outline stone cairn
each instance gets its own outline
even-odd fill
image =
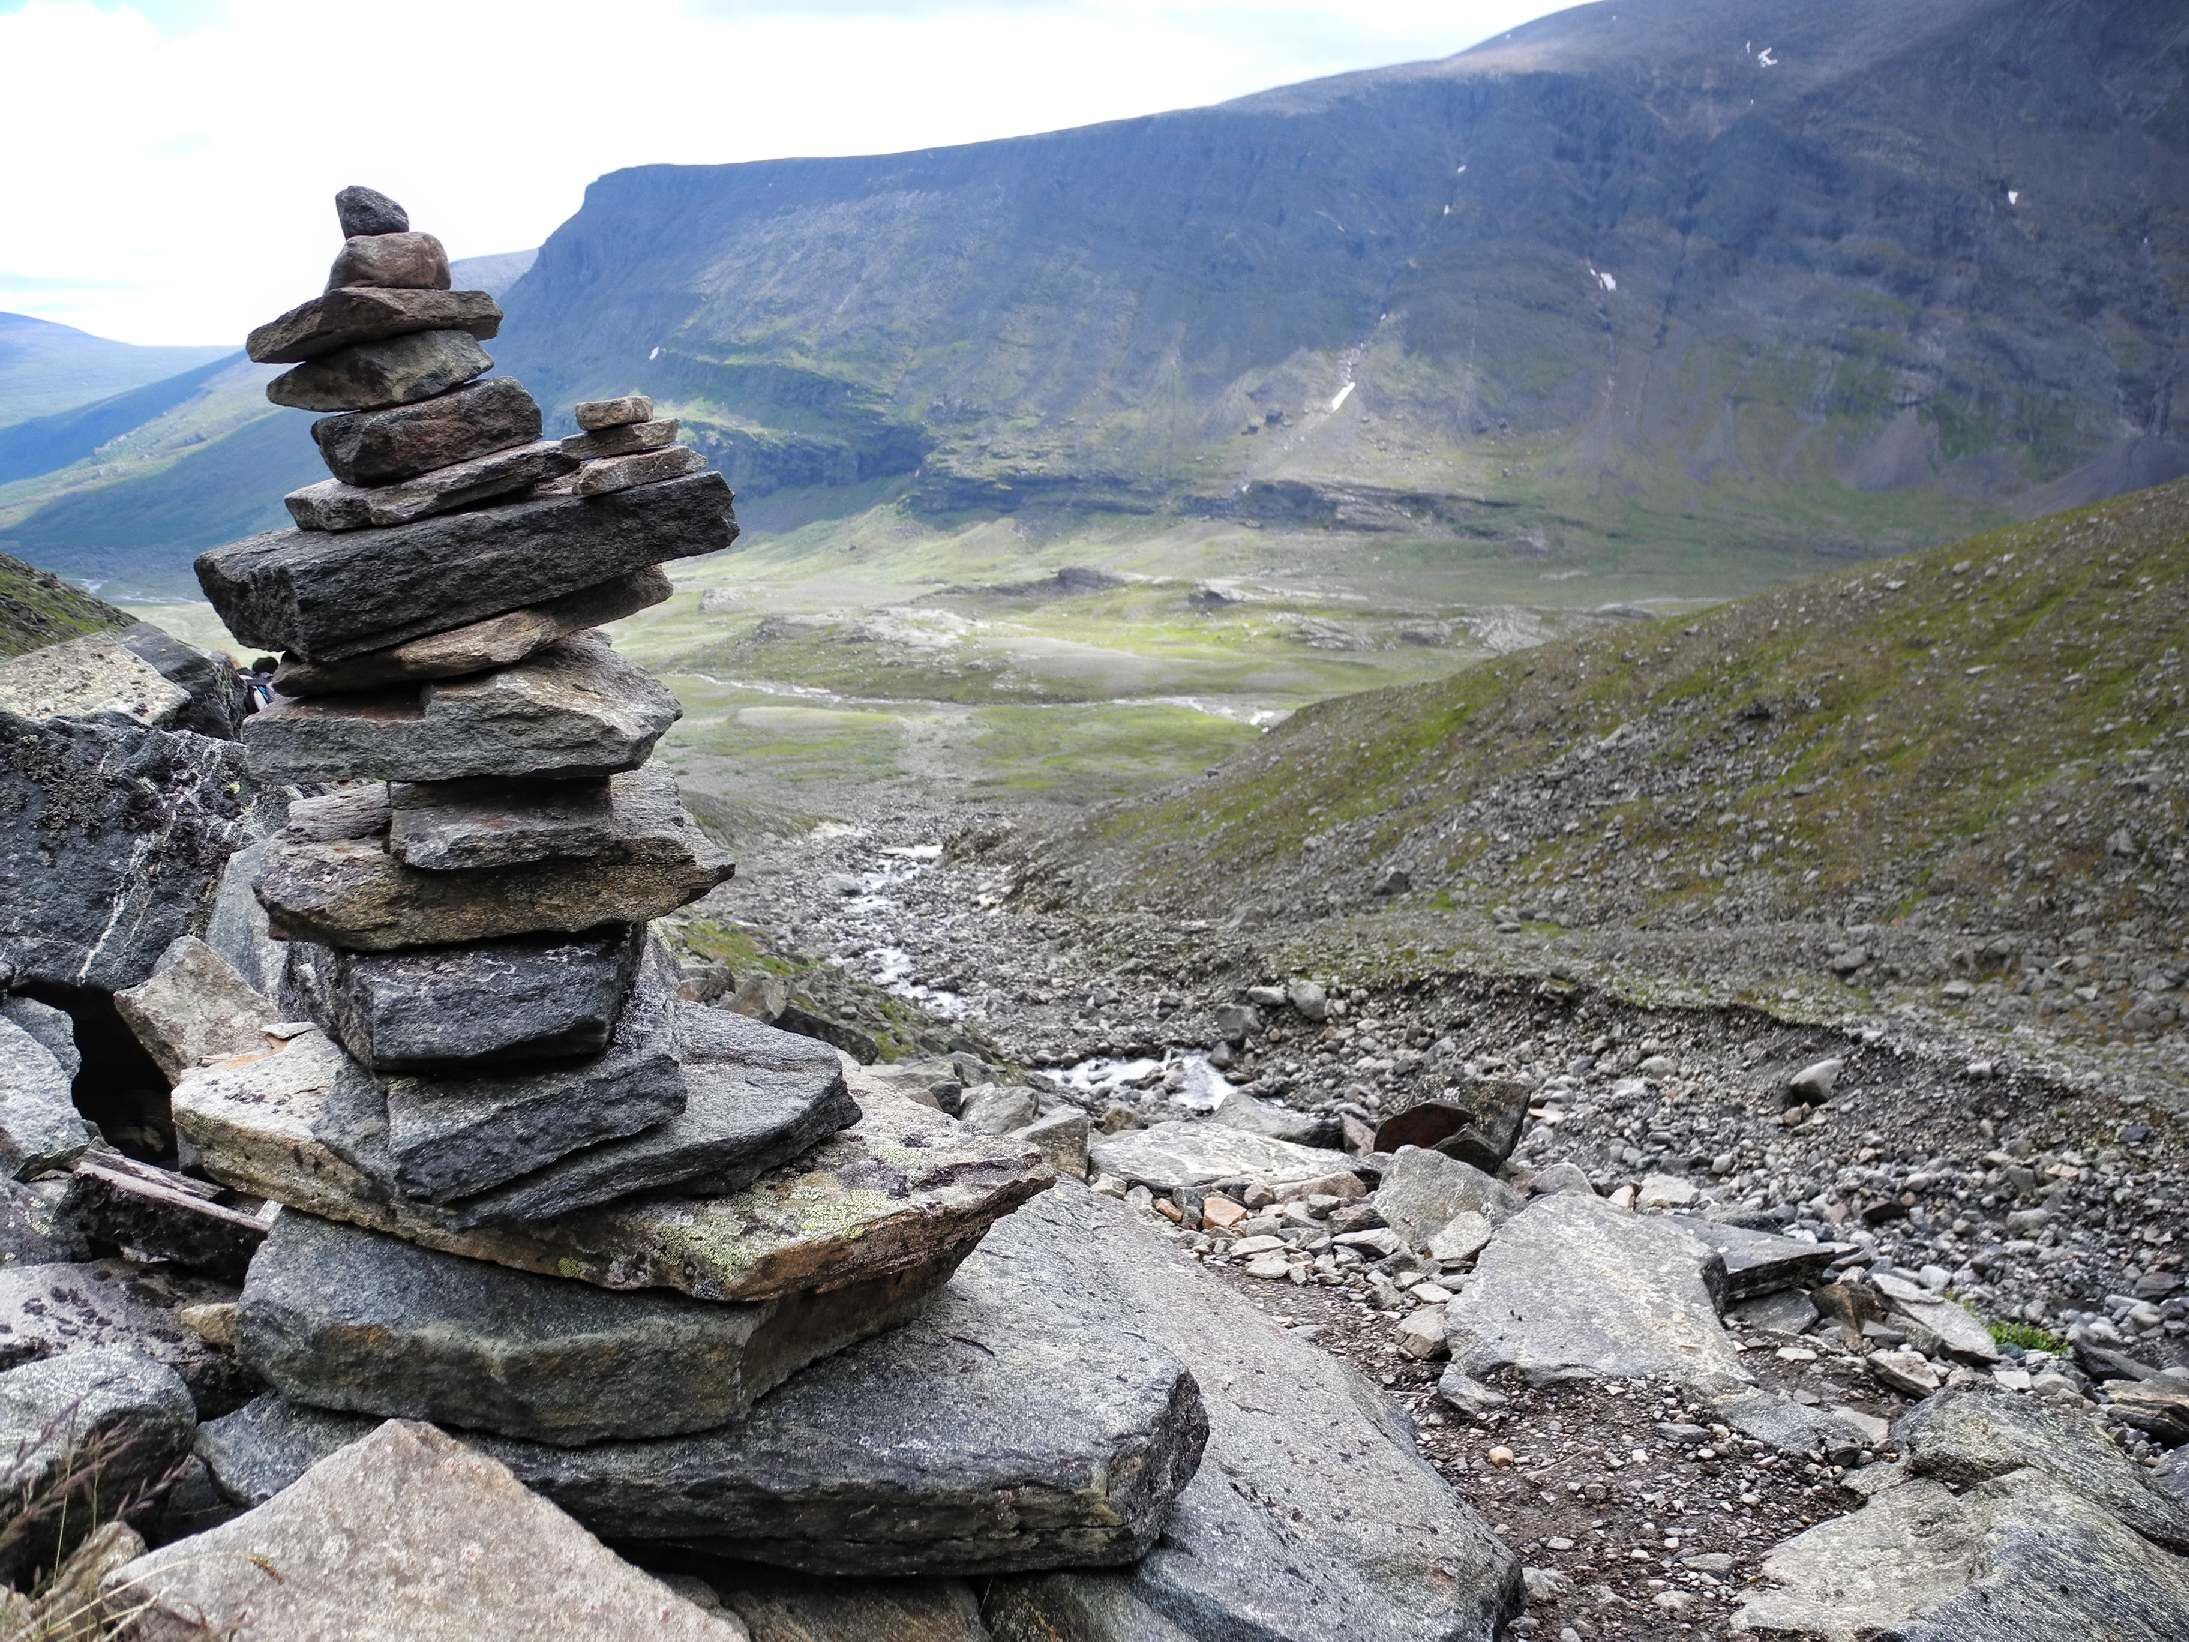
[[[383,195],[352,187],[336,197],[345,242],[325,292],[250,334],[251,359],[294,365],[267,388],[274,403],[328,413],[312,429],[333,476],[286,498],[295,526],[207,552],[196,564],[205,593],[240,640],[282,653],[274,703],[245,722],[244,741],[258,777],[311,789],[264,848],[256,889],[281,952],[281,994],[267,1049],[199,1067],[175,1091],[176,1124],[217,1179],[285,1205],[251,1267],[236,1317],[238,1352],[278,1393],[241,1417],[257,1456],[343,1430],[339,1415],[421,1418],[464,1431],[602,1533],[694,1543],[795,1566],[883,1572],[1126,1560],[1146,1549],[1198,1459],[1206,1428],[1189,1378],[1159,1419],[1111,1413],[1097,1476],[1024,1484],[1056,1519],[996,1550],[935,1504],[931,1460],[922,1493],[892,1441],[927,1441],[961,1392],[904,1345],[889,1372],[849,1366],[807,1397],[754,1402],[819,1360],[914,1319],[991,1226],[1051,1182],[1035,1153],[886,1092],[854,1100],[833,1049],[688,1000],[649,922],[708,893],[734,870],[685,813],[672,777],[643,767],[679,705],[594,629],[670,596],[662,562],[728,547],[736,535],[728,486],[638,394],[577,405],[578,436],[542,440],[542,412],[518,381],[484,378],[501,311],[486,292],[452,290],[444,249]],[[966,1488],[993,1508],[1006,1492],[985,1473]],[[885,1428],[851,1441],[836,1427],[871,1418]]]

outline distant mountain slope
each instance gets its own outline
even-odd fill
[[[217,346],[147,347],[112,341],[69,327],[18,314],[0,313],[0,429],[30,418],[52,415],[142,386],[209,361],[230,350]]]
[[[0,548],[117,591],[168,592],[191,588],[190,559],[204,548],[287,523],[282,495],[326,476],[310,436],[310,417],[268,405],[263,388],[279,368],[255,366],[231,351],[211,363],[79,409],[0,429]],[[525,251],[456,260],[451,269],[454,284],[500,295],[529,268],[535,252]]]
[[[921,513],[1176,508],[1249,518],[1491,536],[1538,552],[1678,558],[1697,547],[1877,551],[2169,476],[2189,463],[2174,417],[2189,257],[2189,13],[2136,0],[1853,0],[1791,8],[1774,0],[1618,0],[1556,15],[1455,58],[1284,89],[1229,105],[1003,142],[877,158],[633,169],[600,179],[511,293],[504,360],[551,404],[634,386],[677,408],[763,518],[770,494],[895,477]]]
[[[1027,852],[1037,895],[1278,922],[1392,906],[1594,930],[1724,939],[1792,923],[1831,924],[1856,948],[1868,923],[1919,926],[1980,951],[2001,930],[2049,955],[2086,929],[2147,961],[2123,979],[2131,991],[2152,968],[2178,969],[2189,883],[2189,480],[1679,618],[1519,653],[1440,683],[1335,699],[1304,711],[1208,775],[1045,836]]]

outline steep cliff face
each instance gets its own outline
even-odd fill
[[[780,490],[899,477],[916,508],[1231,505],[1260,480],[1444,498],[1413,517],[1421,528],[1533,533],[1551,547],[1694,538],[1879,547],[1932,537],[1996,511],[2082,500],[2186,465],[2171,409],[2189,268],[2189,43],[2171,9],[2127,0],[1868,0],[1796,10],[1758,0],[1624,0],[1561,14],[1450,60],[1317,82],[1212,108],[1017,140],[880,158],[640,169],[603,177],[511,294],[505,361],[550,403],[630,385],[677,405],[756,502]]]

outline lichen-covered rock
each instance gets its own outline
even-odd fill
[[[201,1414],[208,1416],[234,1408],[256,1390],[256,1381],[229,1358],[183,1327],[175,1315],[179,1306],[232,1299],[235,1289],[215,1280],[124,1260],[106,1259],[62,1264],[28,1264],[0,1268],[0,1369],[96,1347],[122,1347],[157,1361],[180,1375]]]
[[[869,1098],[859,1122],[728,1196],[645,1198],[518,1224],[466,1227],[462,1212],[392,1197],[376,1178],[386,1167],[361,1168],[349,1159],[371,1145],[379,1098],[370,1076],[318,1032],[307,1032],[275,1052],[202,1068],[174,1091],[176,1126],[200,1150],[207,1173],[240,1190],[449,1252],[613,1288],[665,1287],[713,1300],[747,1300],[854,1282],[927,1265],[978,1241],[994,1221],[1048,1186],[1053,1178],[1030,1150],[1014,1142],[972,1136],[932,1109],[882,1096]]]
[[[171,941],[202,928],[226,858],[245,838],[247,765],[241,745],[198,735],[126,725],[112,720],[35,722],[0,712],[0,963],[15,969],[18,983],[117,991],[144,981]]]

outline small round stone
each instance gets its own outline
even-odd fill
[[[409,230],[409,219],[403,207],[387,196],[373,189],[358,184],[340,189],[335,198],[339,222],[344,237],[400,233]]]

